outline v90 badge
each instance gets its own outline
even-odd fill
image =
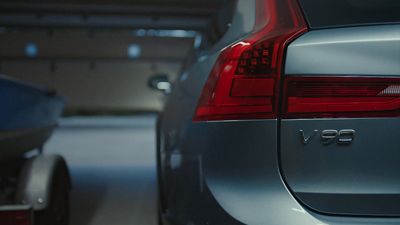
[[[326,130],[322,130],[320,133],[320,139],[324,145],[328,145],[333,143],[342,144],[351,144],[355,137],[355,130],[351,129],[333,130],[335,129],[328,129]],[[301,137],[303,145],[307,145],[319,132],[320,131],[316,130],[313,131],[308,134],[305,133],[304,130],[299,130]]]

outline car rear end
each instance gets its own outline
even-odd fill
[[[351,216],[396,217],[400,216],[400,163],[400,145],[398,141],[400,120],[400,25],[396,24],[400,21],[400,1],[332,1],[324,4],[320,1],[301,0],[311,30],[290,44],[287,51],[283,92],[283,106],[280,134],[281,171],[289,188],[298,201],[313,211],[331,215]],[[300,141],[309,138],[307,143]]]
[[[400,151],[399,133],[400,118],[400,3],[395,0],[332,0],[328,1],[294,0],[259,0],[251,1],[239,0],[236,9],[236,14],[227,33],[213,48],[201,55],[195,63],[187,69],[175,84],[162,116],[161,155],[162,187],[162,208],[167,215],[179,224],[271,224],[278,225],[297,224],[301,225],[318,224],[348,225],[365,224],[400,224],[400,179],[399,171]],[[245,28],[251,20],[244,20],[253,17],[254,24],[248,33]]]
[[[400,224],[400,206],[400,76],[400,2],[395,0],[374,1],[342,0],[323,1],[301,0],[261,0],[256,2],[255,26],[251,33],[221,50],[200,94],[193,121],[186,133],[192,138],[189,144],[202,153],[201,170],[208,188],[218,204],[235,220],[244,224]]]

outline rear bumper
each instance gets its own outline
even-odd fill
[[[191,149],[190,153],[183,153],[183,161],[192,157],[192,168],[198,168],[197,174],[199,181],[199,187],[190,187],[199,189],[199,195],[193,195],[188,201],[195,202],[189,206],[194,208],[186,213],[190,214],[192,224],[201,224],[205,221],[209,221],[209,224],[262,224],[285,225],[291,224],[304,225],[328,224],[333,225],[349,225],[372,224],[379,225],[400,224],[400,218],[387,218],[347,217],[329,216],[315,213],[297,201],[288,189],[280,171],[277,137],[278,120],[261,120],[263,121],[193,123],[187,131],[188,136],[182,144],[182,149]],[[202,222],[197,222],[195,217],[200,218]]]

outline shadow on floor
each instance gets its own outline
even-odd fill
[[[156,225],[156,217],[155,198],[156,194],[154,174],[154,168],[145,168],[126,167],[122,168],[73,168],[72,172],[74,188],[71,194],[71,224],[76,225],[85,225],[92,224],[101,225],[105,224],[122,225],[127,224]]]
[[[73,182],[73,190],[71,194],[71,225],[157,225],[156,210],[155,142],[154,128],[155,122],[155,116],[141,116],[139,117],[84,117],[63,119],[59,128],[46,146],[45,151],[51,153],[58,153],[65,157],[70,168]]]

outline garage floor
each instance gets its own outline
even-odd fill
[[[71,199],[71,225],[156,225],[156,212],[155,161],[155,134],[154,129],[156,117],[152,115],[130,117],[77,117],[62,119],[60,126],[46,146],[45,151],[49,153],[60,153],[66,158],[70,168],[73,181],[73,189]]]

